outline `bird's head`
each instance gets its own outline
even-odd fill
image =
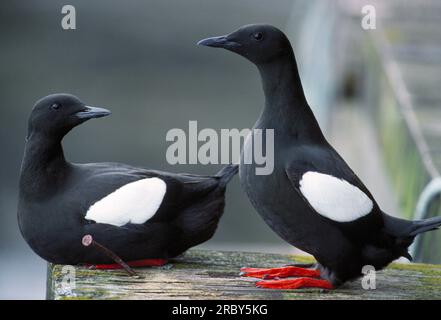
[[[68,94],[51,94],[37,101],[32,110],[29,120],[28,137],[34,133],[39,133],[49,137],[61,138],[69,132],[74,127],[90,119],[95,118],[103,117],[111,114],[111,112],[103,108],[88,106],[75,96]]]
[[[273,26],[265,24],[251,24],[242,27],[235,31],[226,35],[208,38],[202,40],[198,42],[198,45],[223,48],[236,53],[242,56],[257,65],[267,63],[284,56],[292,52],[290,42],[283,32],[277,28]]]

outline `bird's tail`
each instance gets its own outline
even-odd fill
[[[237,174],[239,166],[237,165],[239,164],[229,164],[222,168],[215,176],[220,178],[220,186],[226,186],[231,179]]]
[[[441,225],[441,216],[437,216],[437,217],[428,218],[423,220],[413,221],[408,231],[407,230],[408,235],[414,237],[421,233],[423,233],[429,231],[438,229]]]
[[[387,233],[393,235],[396,239],[396,248],[400,255],[412,260],[412,258],[408,252],[408,248],[412,243],[417,235],[428,231],[435,230],[441,227],[441,216],[434,217],[422,220],[411,221],[394,217],[389,216],[384,214],[385,229]]]

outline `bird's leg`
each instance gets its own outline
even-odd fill
[[[240,275],[246,277],[251,277],[265,279],[283,278],[290,277],[310,277],[315,278],[320,277],[320,271],[316,269],[308,269],[295,266],[285,266],[278,268],[241,268]]]
[[[264,281],[260,281],[256,282],[256,286],[260,288],[279,289],[291,289],[310,288],[333,289],[333,285],[328,280],[309,278],[302,277],[304,278],[288,279],[268,280]]]

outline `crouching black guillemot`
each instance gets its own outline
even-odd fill
[[[267,279],[293,277],[299,278],[259,281],[255,285],[266,288],[291,289],[303,287],[335,288],[345,282],[361,276],[363,266],[368,265],[381,269],[401,256],[411,259],[407,249],[418,234],[438,228],[441,224],[441,216],[419,221],[409,221],[392,217],[382,211],[369,191],[340,156],[326,140],[305,98],[292,48],[288,39],[281,30],[269,25],[258,24],[245,26],[227,35],[201,40],[198,44],[213,47],[220,47],[241,55],[256,65],[261,76],[265,98],[265,108],[253,128],[274,129],[274,172],[270,175],[255,175],[254,164],[243,164],[243,158],[251,144],[245,144],[239,171],[241,183],[254,207],[272,229],[287,242],[313,255],[317,261],[316,269],[305,269],[295,265],[275,269],[243,268],[241,275]]]
[[[129,266],[155,265],[166,263],[167,259],[177,256],[189,248],[210,239],[214,233],[224,208],[226,185],[237,172],[238,165],[227,165],[216,176],[204,176],[153,171],[118,163],[97,163],[81,164],[71,163],[65,160],[61,143],[64,136],[73,128],[89,119],[107,116],[111,113],[106,109],[87,106],[76,97],[68,94],[54,94],[41,99],[35,105],[30,115],[28,133],[21,170],[19,188],[18,220],[22,235],[33,250],[47,261],[62,264],[93,264],[100,268],[116,268],[115,259],[126,261]]]

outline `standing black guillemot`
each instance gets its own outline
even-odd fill
[[[316,269],[304,269],[297,266],[270,269],[242,268],[242,275],[267,279],[294,276],[303,278],[259,281],[256,286],[282,289],[306,287],[334,288],[347,281],[361,276],[362,266],[373,265],[377,271],[401,256],[411,259],[407,249],[418,234],[438,228],[441,224],[441,216],[419,221],[409,221],[392,217],[382,212],[370,192],[340,156],[326,140],[305,98],[291,44],[282,31],[270,25],[256,24],[244,26],[228,35],[201,40],[198,44],[213,47],[220,47],[241,55],[256,65],[260,73],[266,100],[264,110],[253,128],[274,129],[274,172],[270,175],[255,175],[254,164],[246,165],[241,161],[239,172],[241,183],[254,207],[272,229],[287,242],[313,255],[317,261]],[[245,143],[242,156],[247,153],[250,144]]]

